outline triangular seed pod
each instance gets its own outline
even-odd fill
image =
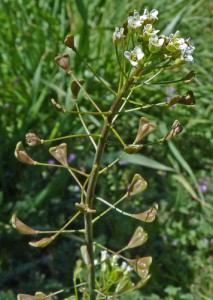
[[[140,141],[146,136],[150,134],[150,133],[156,129],[157,125],[155,123],[151,122],[146,118],[145,117],[141,117],[140,120],[137,134],[136,138],[134,142],[134,144],[136,144]]]
[[[68,166],[67,157],[67,144],[65,143],[63,143],[58,146],[50,148],[49,151],[52,156],[63,165],[66,166]]]
[[[146,242],[148,238],[148,234],[144,231],[142,227],[138,227],[135,231],[133,235],[126,248],[134,248],[140,246]]]

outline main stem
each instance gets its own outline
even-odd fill
[[[94,170],[89,180],[86,194],[86,198],[85,202],[88,207],[92,209],[93,203],[94,193],[99,173],[100,166],[101,160],[103,155],[106,142],[110,128],[109,124],[110,126],[115,115],[119,108],[120,101],[123,96],[127,90],[129,86],[133,80],[133,77],[126,81],[125,85],[119,91],[114,102],[113,103],[110,109],[111,114],[106,117],[104,124],[102,129],[101,136],[98,143],[93,165]],[[88,259],[88,276],[89,294],[90,300],[95,300],[95,275],[94,264],[93,241],[93,231],[92,214],[85,212],[84,216],[85,230],[85,240],[87,249]]]

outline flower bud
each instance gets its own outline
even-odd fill
[[[67,72],[71,71],[70,66],[70,58],[68,54],[64,54],[60,55],[57,55],[59,56],[55,57],[54,61],[62,68],[66,70]]]
[[[95,213],[96,211],[96,210],[89,208],[86,204],[82,203],[75,203],[75,205],[76,209],[82,213],[84,212],[91,213]]]
[[[134,142],[134,144],[136,144],[142,139],[156,129],[157,125],[154,123],[150,122],[147,118],[143,117],[141,117],[139,124],[138,130],[136,138]]]
[[[52,156],[64,166],[68,166],[67,157],[67,144],[65,143],[63,143],[58,146],[50,148],[49,151]]]
[[[33,160],[32,160],[28,154],[26,152],[23,146],[22,142],[18,142],[17,146],[16,144],[15,154],[16,158],[23,163],[29,164],[31,165],[33,165],[37,162]]]
[[[26,136],[26,141],[29,146],[33,146],[38,145],[42,143],[42,140],[34,133],[27,133]]]
[[[65,40],[64,43],[66,46],[70,48],[74,51],[76,51],[76,48],[74,44],[74,35],[70,34],[72,35],[68,35]]]

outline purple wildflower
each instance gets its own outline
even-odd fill
[[[127,163],[123,160],[119,160],[118,165],[121,166],[125,165]]]
[[[70,163],[76,159],[76,155],[74,153],[70,153],[68,157],[68,162]]]
[[[54,159],[49,159],[48,162],[48,164],[53,165],[56,163]]]
[[[209,181],[209,177],[203,177],[205,178],[201,178],[198,180],[199,190],[203,193],[207,192],[208,188]]]

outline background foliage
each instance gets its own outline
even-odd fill
[[[194,108],[175,107],[168,110],[152,109],[143,113],[158,124],[162,133],[177,119],[181,121],[185,129],[182,134],[172,141],[156,147],[150,147],[140,154],[130,156],[101,179],[98,193],[114,200],[135,172],[139,173],[150,183],[143,196],[129,203],[133,212],[149,208],[153,202],[158,202],[160,207],[157,219],[153,224],[145,224],[144,228],[149,234],[149,241],[142,249],[142,255],[152,255],[154,260],[151,269],[152,277],[149,283],[133,298],[147,300],[210,299],[213,293],[212,274],[212,221],[213,190],[212,185],[213,121],[212,86],[213,30],[212,26],[213,10],[212,2],[207,0],[193,1],[180,0],[142,1],[132,1],[104,0],[87,1],[79,0],[51,1],[1,0],[0,5],[0,26],[1,30],[0,51],[1,70],[0,95],[1,121],[0,146],[1,150],[0,172],[2,188],[0,194],[0,243],[1,247],[0,266],[0,299],[14,300],[18,292],[33,293],[38,290],[51,291],[63,288],[68,296],[71,292],[73,263],[80,255],[78,250],[82,241],[74,236],[62,237],[45,249],[35,249],[28,246],[29,238],[18,234],[11,228],[10,219],[13,212],[18,212],[20,218],[32,226],[42,229],[57,228],[63,225],[72,213],[73,205],[79,198],[79,191],[66,172],[53,169],[44,169],[23,165],[14,158],[14,149],[17,142],[23,140],[26,132],[34,132],[45,138],[83,132],[79,119],[58,114],[51,106],[50,99],[54,98],[70,109],[72,104],[68,81],[63,72],[56,67],[53,60],[56,55],[65,51],[63,43],[64,37],[70,32],[75,33],[79,51],[102,77],[113,85],[117,83],[116,73],[117,67],[112,41],[112,36],[115,26],[121,27],[129,12],[135,9],[142,13],[145,7],[159,10],[159,26],[164,34],[180,30],[182,35],[194,40],[196,48],[193,68],[197,74],[196,80],[188,86],[182,84],[166,86],[155,85],[138,92],[138,97],[141,101],[154,103],[166,100],[170,93],[183,94],[191,88],[194,92],[197,104]],[[107,215],[95,230],[95,235],[116,249],[125,244],[128,238],[127,232],[132,233],[137,223],[129,224],[128,219],[112,214]],[[78,76],[86,78],[86,88],[100,105],[107,108],[112,98],[71,53],[73,67]],[[92,157],[91,149],[79,139],[69,145],[73,165],[87,169]],[[124,116],[117,128],[124,132],[124,141],[132,141],[137,129],[138,120],[142,113],[138,112],[130,119]],[[36,159],[47,162],[50,158],[47,145],[28,152]],[[180,76],[178,67],[174,72],[162,74],[164,80],[175,79]],[[99,118],[87,117],[92,131],[101,123]],[[118,149],[112,144],[107,154],[105,163],[113,157]],[[86,102],[81,99],[80,106],[89,109]],[[192,66],[184,66],[183,74],[188,72]],[[154,133],[149,139],[154,139]]]

